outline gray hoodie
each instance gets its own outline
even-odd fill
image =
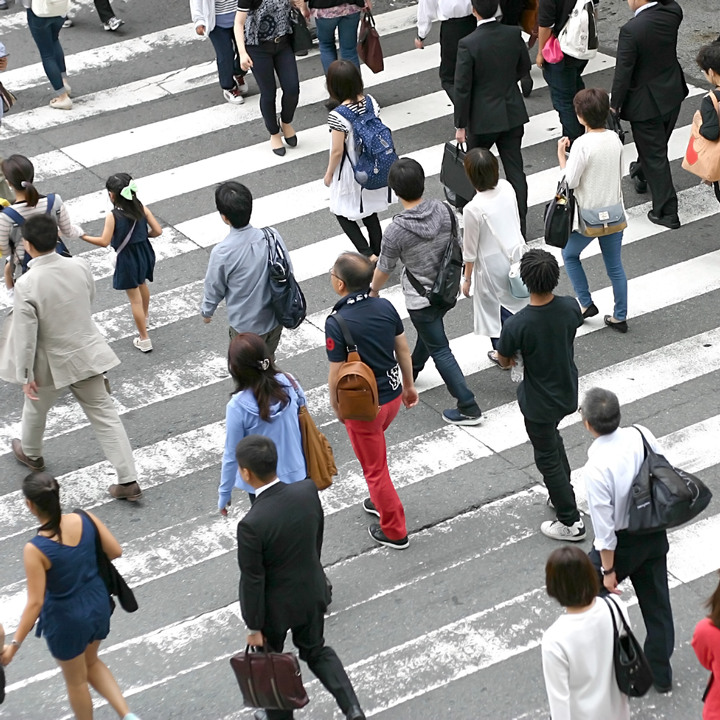
[[[395,216],[383,235],[381,250],[377,265],[382,272],[391,273],[400,259],[404,266],[401,283],[408,310],[418,310],[429,306],[429,301],[418,294],[408,280],[405,271],[407,268],[425,288],[429,289],[435,281],[443,255],[451,237],[451,209],[444,203],[435,199],[425,199],[418,205]]]

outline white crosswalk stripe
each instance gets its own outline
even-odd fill
[[[506,661],[538,675],[536,647],[558,612],[542,586],[542,568],[549,548],[539,534],[546,494],[531,466],[531,452],[510,379],[487,360],[488,340],[472,334],[472,303],[460,302],[447,319],[451,348],[485,411],[482,425],[462,428],[444,425],[436,408],[448,399],[433,363],[419,375],[420,407],[400,413],[387,437],[390,473],[406,505],[412,546],[404,554],[373,548],[357,527],[367,487],[359,464],[328,403],[323,326],[332,307],[326,271],[340,252],[354,248],[328,214],[329,192],[320,179],[329,143],[324,103],[327,93],[316,49],[301,61],[300,143],[282,159],[270,154],[256,94],[239,107],[194,100],[217,82],[216,68],[195,35],[183,1],[182,14],[166,18],[167,26],[67,54],[68,73],[79,89],[92,77],[93,91],[76,98],[73,110],[62,114],[45,106],[8,113],[0,129],[6,157],[18,142],[35,163],[39,188],[61,193],[76,224],[98,223],[110,209],[101,178],[126,166],[136,177],[140,196],[156,213],[165,230],[155,242],[157,292],[151,287],[151,333],[157,349],[148,357],[133,352],[129,339],[137,332],[124,294],[112,291],[110,252],[75,241],[71,248],[88,262],[99,286],[95,322],[124,362],[110,373],[114,402],[131,436],[144,499],[139,508],[118,504],[106,492],[116,473],[99,453],[82,410],[67,396],[50,411],[45,435],[48,470],[58,467],[65,508],[92,508],[116,532],[125,552],[115,564],[138,594],[142,609],[133,617],[117,612],[102,654],[126,694],[148,718],[167,696],[167,717],[184,691],[218,699],[202,720],[236,720],[252,717],[242,704],[226,660],[243,649],[244,627],[237,601],[236,522],[248,507],[238,492],[229,518],[217,515],[216,490],[225,438],[224,409],[230,390],[222,309],[209,329],[197,321],[207,256],[227,232],[209,197],[213,186],[226,179],[256,184],[252,223],[276,226],[289,242],[295,272],[309,299],[309,317],[298,330],[282,334],[278,363],[303,381],[312,415],[334,444],[340,474],[322,497],[327,519],[326,556],[336,595],[327,619],[327,640],[338,648],[369,717],[407,706],[407,717],[431,717],[409,711],[467,677],[483,678]],[[719,206],[709,188],[683,178],[678,192],[683,229],[674,234],[648,221],[648,199],[627,193],[629,225],[623,240],[627,258],[631,332],[621,352],[597,317],[581,327],[576,341],[581,393],[597,384],[615,390],[631,421],[657,426],[670,460],[710,481],[720,461],[720,416],[706,395],[720,372],[720,329],[710,308],[720,290],[720,249],[706,238],[716,232]],[[363,82],[382,104],[382,118],[393,131],[399,152],[421,162],[431,191],[437,195],[443,144],[452,134],[452,108],[437,79],[439,43],[413,50],[415,6],[376,15],[386,54],[384,72],[374,75],[363,66]],[[27,596],[20,550],[34,528],[16,481],[23,476],[12,461],[10,440],[19,436],[22,405],[17,387],[3,386],[0,419],[0,505],[0,557],[6,570],[0,582],[0,619],[9,633],[16,628]],[[62,677],[42,643],[27,643],[9,671],[8,697],[0,719],[70,718]],[[555,145],[562,132],[541,73],[533,67],[535,90],[524,138],[533,244],[542,245],[539,218],[556,185]],[[668,569],[674,594],[701,580],[720,566],[720,518],[713,505],[697,522],[672,532]],[[580,507],[587,508],[581,465],[585,447],[578,413],[560,424],[573,452],[573,482]],[[21,96],[48,85],[41,63],[33,62],[4,72],[3,83]],[[704,90],[693,86],[668,147],[674,169],[685,153],[692,114]],[[311,705],[297,717],[327,720],[336,712],[332,697],[305,671]],[[587,85],[609,86],[615,58],[601,53],[585,69]],[[603,313],[613,312],[612,288],[595,273],[593,299]],[[29,40],[23,12],[0,17],[1,32]],[[515,716],[517,720],[543,717],[545,699],[535,693]],[[383,293],[408,321],[402,293],[395,276]],[[600,268],[597,242],[583,253],[593,271]],[[638,155],[633,142],[624,147],[625,173]],[[689,407],[685,414],[671,415],[673,396]],[[123,80],[118,68],[143,67]],[[91,0],[76,0],[82,12],[92,9]],[[119,14],[132,14],[137,4],[131,1]],[[356,643],[358,628],[369,635]]]

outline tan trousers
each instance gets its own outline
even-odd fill
[[[283,327],[282,325],[278,324],[275,328],[267,333],[261,334],[259,335],[265,342],[270,352],[271,357],[274,361],[276,351],[280,341]],[[229,327],[229,333],[230,341],[232,341],[239,333],[231,327]]]
[[[39,399],[34,401],[26,397],[22,417],[22,449],[29,458],[35,459],[43,455],[43,437],[48,412],[62,394],[69,390],[80,404],[107,459],[116,468],[119,484],[129,483],[138,480],[132,450],[127,434],[105,386],[103,375],[99,374],[58,390],[52,387],[38,388],[37,395]]]

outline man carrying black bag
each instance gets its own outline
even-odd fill
[[[645,459],[642,434],[654,452],[661,452],[656,439],[649,430],[640,426],[620,428],[621,415],[619,402],[615,393],[599,388],[591,388],[585,396],[580,409],[585,427],[595,439],[588,452],[588,461],[583,470],[589,508],[595,534],[594,548],[589,555],[601,575],[602,594],[618,594],[617,585],[628,576],[636,593],[647,631],[644,650],[653,672],[655,689],[660,693],[672,691],[672,671],[670,660],[674,647],[674,628],[667,576],[668,539],[665,530],[639,535],[627,533],[632,499],[632,485]]]

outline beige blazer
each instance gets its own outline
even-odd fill
[[[92,319],[91,304],[95,295],[95,286],[91,271],[86,262],[79,258],[65,258],[54,252],[30,260],[29,271],[16,281],[13,312],[7,317],[0,338],[0,378],[9,382],[24,384],[34,380],[39,387],[53,387],[60,389],[106,371],[120,363]]]

